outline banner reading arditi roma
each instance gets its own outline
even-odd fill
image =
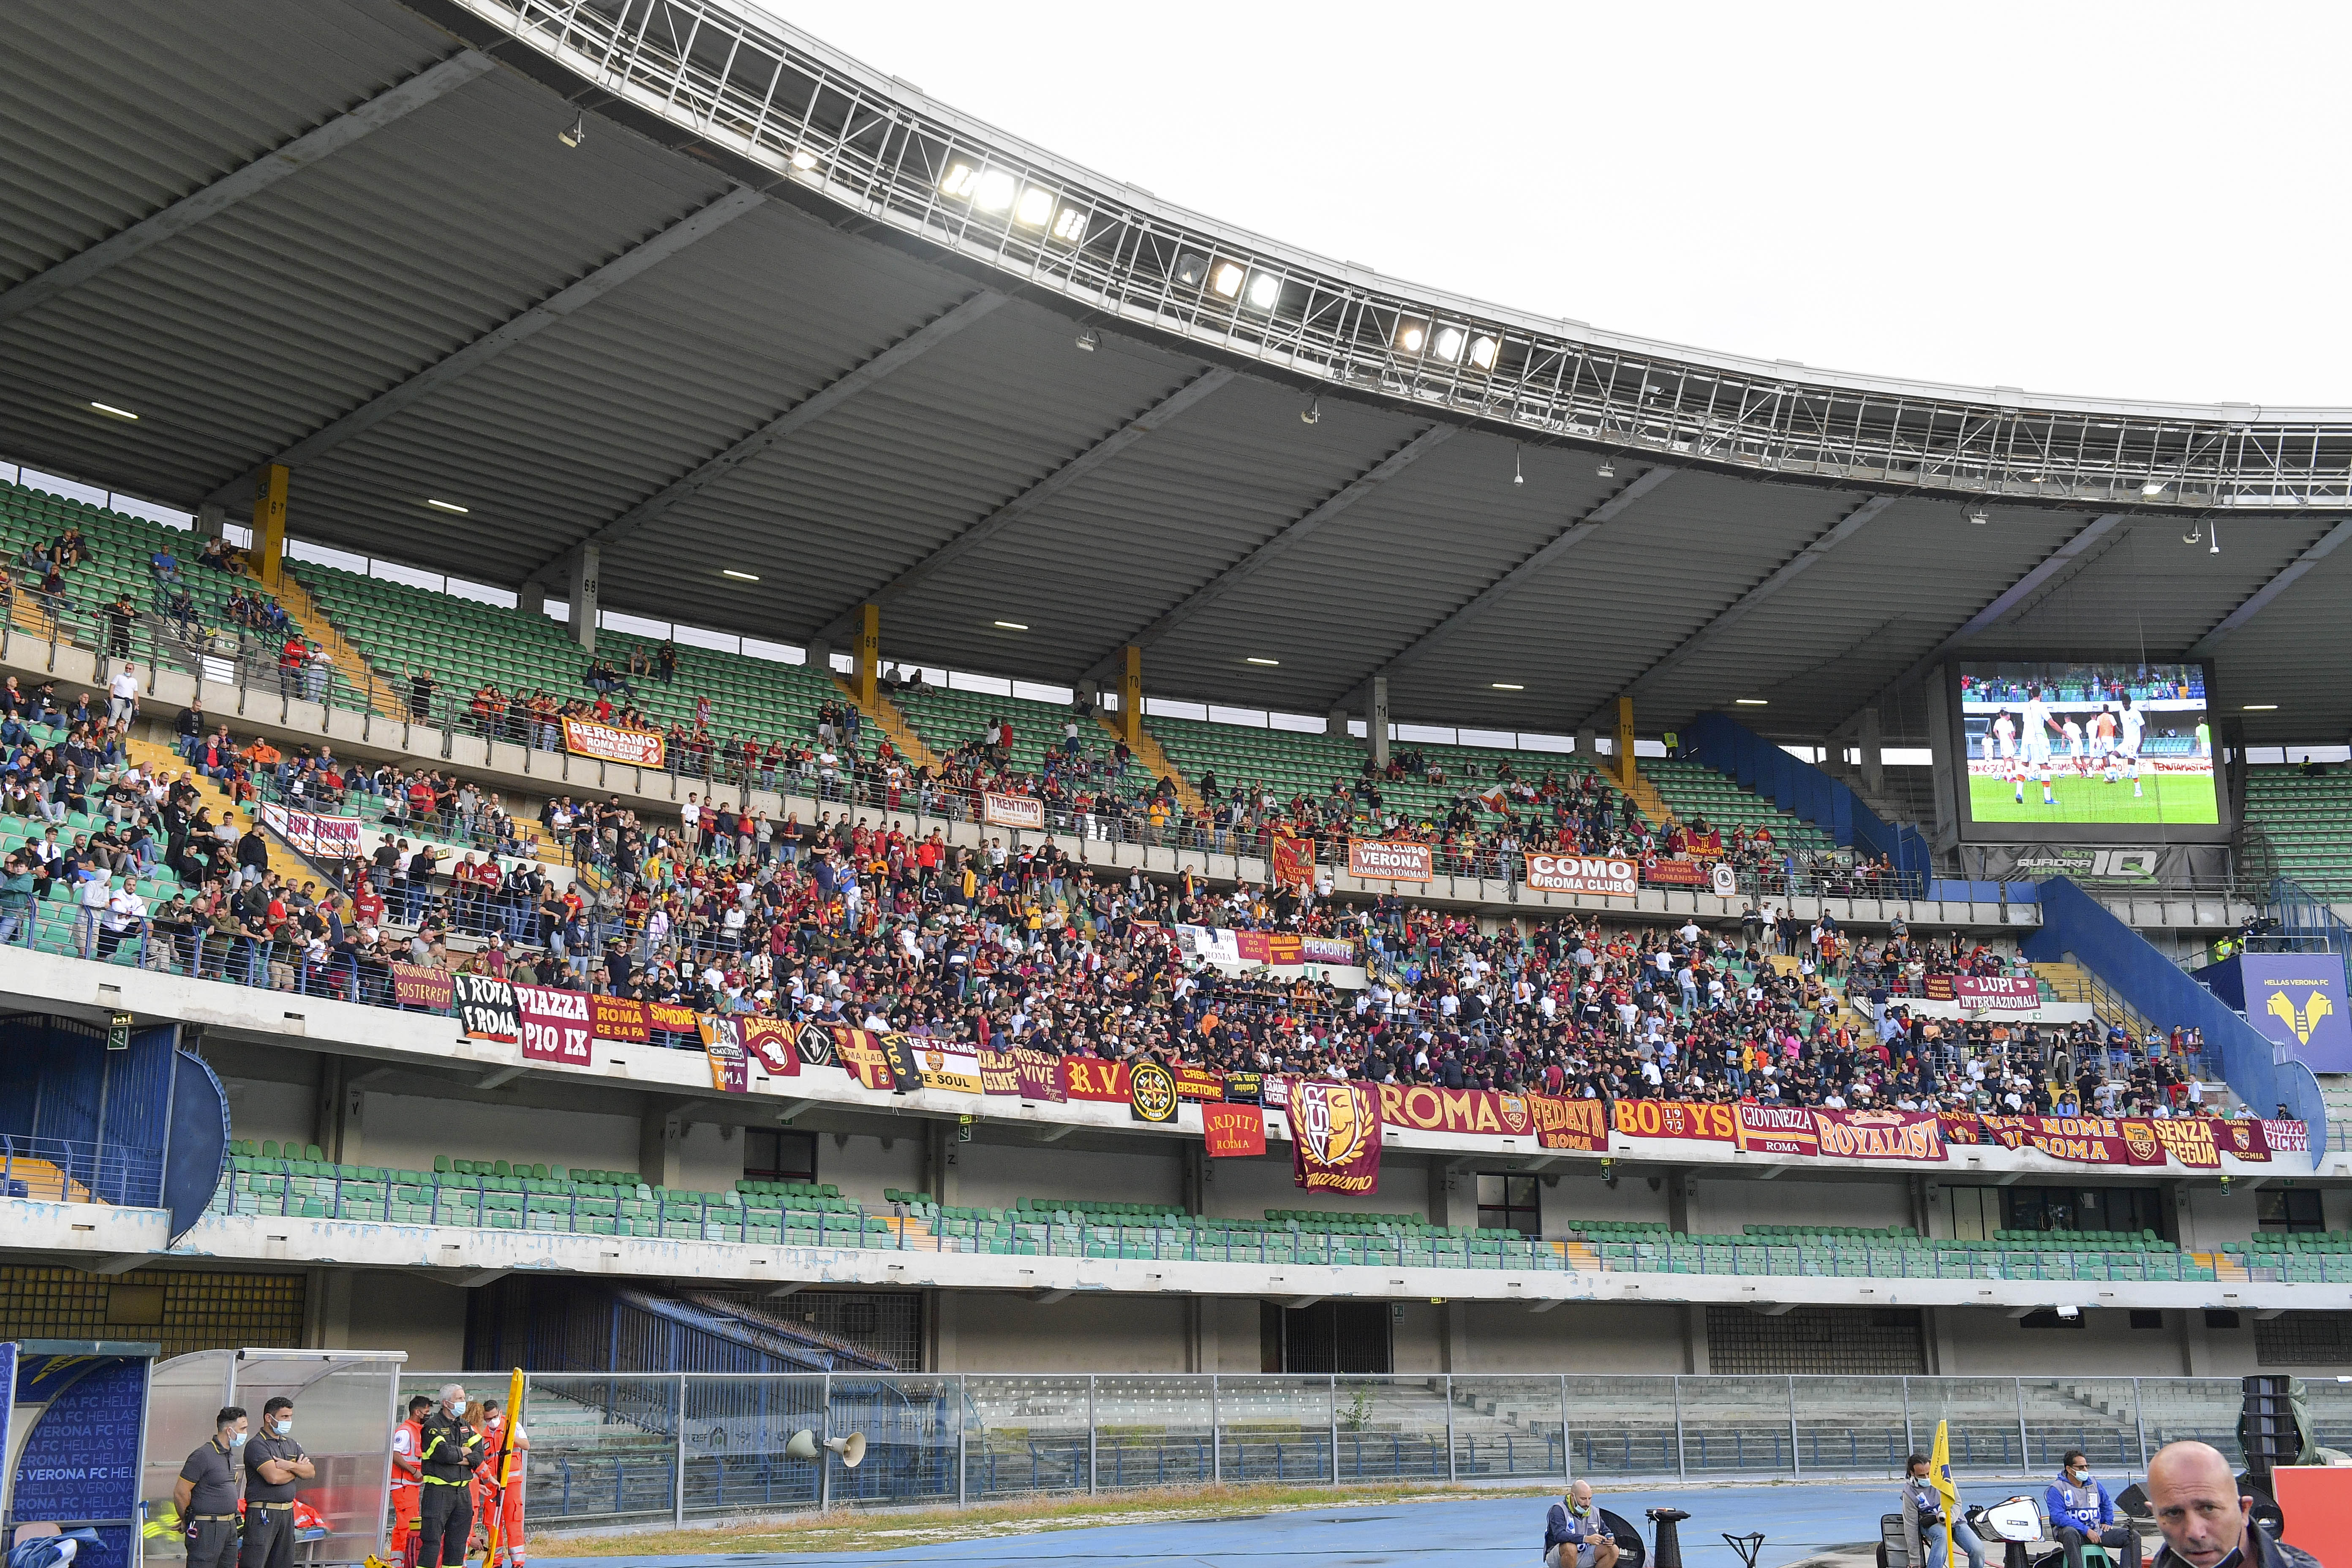
[[[604,761],[657,769],[665,764],[665,739],[659,732],[606,724],[593,720],[566,716],[562,721],[566,751]]]
[[[1287,1116],[1292,1135],[1295,1184],[1303,1190],[1377,1195],[1382,1130],[1376,1092],[1371,1085],[1298,1079],[1289,1085]]]
[[[1202,1121],[1205,1152],[1212,1157],[1238,1157],[1263,1156],[1267,1150],[1263,1109],[1254,1104],[1214,1104],[1202,1107]]]

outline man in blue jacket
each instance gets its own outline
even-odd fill
[[[2138,1535],[2127,1523],[2121,1522],[2105,1486],[2093,1478],[2085,1453],[2073,1449],[2064,1455],[2062,1474],[2045,1491],[2044,1504],[2053,1536],[2065,1551],[2065,1568],[2083,1568],[2083,1547],[2093,1543],[2116,1552],[2123,1568],[2140,1568],[2141,1550]]]
[[[1615,1540],[1601,1521],[1589,1482],[1577,1479],[1560,1502],[1551,1505],[1547,1519],[1543,1557],[1544,1568],[1614,1568],[1619,1553]]]

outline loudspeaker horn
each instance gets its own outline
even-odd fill
[[[866,1438],[862,1433],[853,1433],[845,1437],[827,1438],[823,1446],[839,1455],[845,1468],[855,1468],[861,1463],[866,1450]]]
[[[794,1433],[788,1442],[785,1451],[786,1458],[797,1460],[814,1460],[819,1456],[813,1432],[805,1429]]]

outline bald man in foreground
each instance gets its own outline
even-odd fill
[[[2252,1498],[2241,1495],[2231,1465],[2219,1450],[2202,1442],[2184,1441],[2166,1446],[2150,1459],[2145,1489],[2166,1542],[2150,1568],[2320,1568],[2319,1561],[2306,1551],[2276,1541],[2255,1527],[2249,1517]]]

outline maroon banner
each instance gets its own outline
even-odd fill
[[[636,1000],[599,994],[593,997],[592,1007],[595,1037],[629,1043],[648,1043],[650,1032],[645,1003]]]
[[[589,994],[518,984],[512,986],[520,1025],[522,1053],[526,1059],[584,1068],[592,1064],[591,1043],[593,1034]]]
[[[1263,1109],[1254,1104],[1215,1104],[1202,1107],[1205,1152],[1211,1157],[1236,1157],[1263,1156],[1266,1151],[1266,1138]]]
[[[1350,839],[1349,847],[1349,875],[1362,879],[1427,883],[1433,879],[1433,861],[1430,846],[1408,841]]]
[[[1608,1148],[1608,1129],[1605,1102],[1597,1099],[1570,1099],[1541,1095],[1529,1095],[1526,1099],[1541,1148],[1590,1152],[1606,1152]]]
[[[1172,1068],[1176,1091],[1181,1101],[1222,1101],[1224,1098],[1223,1075],[1188,1065],[1179,1064]]]
[[[1300,939],[1300,958],[1303,963],[1353,964],[1360,961],[1356,944],[1351,941],[1309,935]]]
[[[1864,1110],[1817,1110],[1812,1112],[1818,1133],[1818,1152],[1824,1157],[1912,1162],[1944,1162],[1948,1158],[1942,1125],[1937,1113]]]
[[[1537,891],[1630,898],[1638,895],[1640,880],[1636,863],[1623,858],[1531,854],[1525,857],[1527,887]]]
[[[759,1062],[771,1078],[798,1076],[802,1062],[796,1046],[796,1031],[791,1024],[774,1018],[753,1017],[741,1020],[742,1043],[747,1055]]]
[[[1128,1102],[1130,1097],[1129,1072],[1126,1064],[1095,1058],[1072,1057],[1058,1059],[1065,1100]]]
[[[2031,975],[1991,976],[1960,976],[1950,977],[1952,997],[1965,1008],[2000,1011],[2032,1011],[2039,1008],[2042,1002],[2037,981]]]
[[[1821,1152],[1819,1133],[1811,1109],[1755,1104],[1742,1101],[1737,1104],[1738,1147],[1746,1152],[1782,1155],[1810,1156]]]
[[[454,1005],[455,984],[452,975],[437,968],[394,963],[392,966],[395,1001],[403,1007],[421,1007],[446,1014]]]
[[[2031,1148],[2064,1163],[2138,1167],[2163,1165],[2168,1162],[2168,1148],[2142,1120],[2126,1121],[2095,1117],[2055,1118],[1985,1115],[1979,1118],[1989,1137],[2010,1149]]]
[[[2266,1130],[2273,1123],[2249,1119],[2207,1118],[2218,1150],[2243,1161],[2270,1163],[2271,1150],[2266,1139]]]
[[[714,1088],[728,1093],[742,1093],[748,1090],[748,1069],[740,1020],[730,1016],[708,1015],[698,1016],[698,1031],[708,1060]]]
[[[1380,1119],[1384,1122],[1417,1131],[1523,1137],[1534,1130],[1535,1124],[1526,1097],[1476,1089],[1451,1089],[1432,1086],[1387,1083],[1378,1086]]]
[[[1643,867],[1643,879],[1650,884],[1683,887],[1704,887],[1709,885],[1705,868],[1696,861],[1680,858],[1660,858]]]
[[[1296,888],[1311,884],[1314,879],[1315,847],[1312,840],[1277,833],[1271,841],[1270,877],[1276,886]]]
[[[1360,1196],[1377,1195],[1382,1133],[1380,1102],[1372,1085],[1298,1079],[1290,1084],[1287,1115],[1292,1136],[1295,1184],[1310,1192],[1337,1192]]]
[[[592,720],[566,716],[562,721],[566,749],[569,752],[635,766],[660,768],[665,763],[665,741],[661,733],[606,724]]]
[[[2199,1117],[2134,1120],[2124,1122],[2127,1141],[2135,1136],[2134,1130],[2141,1127],[2181,1165],[2194,1169],[2218,1169],[2224,1145],[2216,1137],[2217,1119]]]

